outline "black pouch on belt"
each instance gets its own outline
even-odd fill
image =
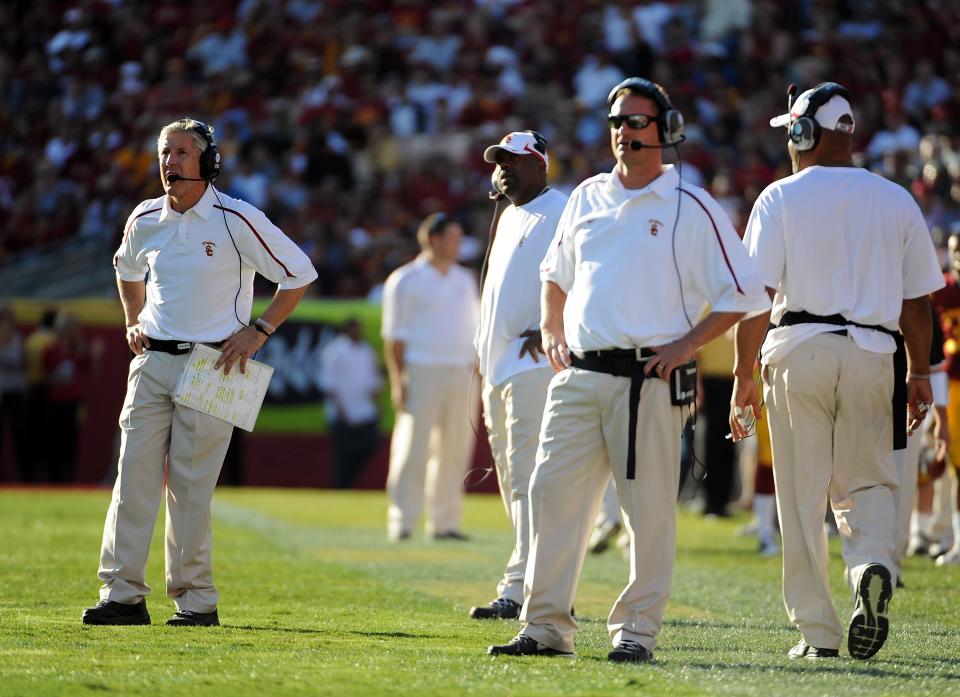
[[[675,406],[683,406],[691,404],[695,401],[696,396],[697,374],[697,362],[693,359],[671,370],[670,379],[671,404]]]

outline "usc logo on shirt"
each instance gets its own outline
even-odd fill
[[[215,242],[209,241],[203,241],[202,244],[204,248],[205,254],[211,258],[214,254],[214,250],[216,246]]]

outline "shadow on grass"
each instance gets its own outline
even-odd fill
[[[758,664],[754,662],[732,662],[724,663],[683,660],[683,666],[713,671],[735,671],[754,672],[761,671],[771,673],[806,674],[812,671],[847,676],[869,676],[883,678],[917,679],[917,671],[903,670],[894,665],[887,666],[884,662],[875,660],[868,663],[861,661],[834,659],[811,661],[792,661],[784,656],[783,663],[771,664]],[[936,678],[956,681],[960,681],[960,674],[936,674]],[[942,665],[944,661],[937,659],[931,659],[929,664],[922,666],[928,670],[933,665]]]
[[[367,631],[355,630],[347,633],[355,635],[378,637],[393,638],[416,639],[436,639],[441,636],[423,633],[416,633],[418,634],[397,631],[393,632],[375,631]]]
[[[247,631],[268,632],[275,632],[299,634],[321,634],[326,635],[339,633],[334,631],[294,627],[271,626],[238,625],[226,624],[222,624],[223,629],[230,629]]]

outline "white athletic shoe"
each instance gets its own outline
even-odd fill
[[[955,546],[944,554],[936,558],[936,566],[947,566],[960,564],[960,548]]]

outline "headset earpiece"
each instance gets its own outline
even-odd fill
[[[653,100],[659,108],[656,122],[661,145],[676,145],[684,141],[684,119],[682,113],[673,107],[662,87],[647,79],[638,77],[632,77],[626,79],[614,87],[608,95],[608,106],[612,106],[619,92],[624,89],[629,89]]]
[[[207,143],[207,147],[200,156],[199,161],[200,177],[207,181],[212,181],[219,176],[221,169],[221,157],[215,141],[213,137],[213,128],[202,122],[197,122],[194,130],[202,136]]]
[[[839,95],[851,102],[851,97],[847,89],[835,82],[825,82],[818,85],[809,99],[805,112],[793,120],[789,127],[789,138],[794,144],[796,150],[802,152],[814,149],[819,142],[822,131],[821,127],[815,118],[816,111],[834,96]]]

